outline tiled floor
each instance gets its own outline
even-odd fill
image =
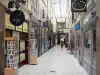
[[[68,52],[66,48],[63,48],[63,50],[59,47],[61,46],[56,46],[50,50],[46,53],[40,57],[38,59],[38,65],[26,65],[19,69],[19,75],[88,75],[84,69],[80,66],[78,62],[74,57],[75,56],[71,55],[69,51]]]

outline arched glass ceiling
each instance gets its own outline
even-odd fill
[[[68,21],[67,22],[71,21],[71,0],[52,0],[53,7],[55,12],[55,15],[57,19],[57,21],[62,22],[66,21],[64,22]]]

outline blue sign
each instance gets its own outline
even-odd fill
[[[75,26],[75,30],[81,29],[80,28],[80,23],[79,23]]]

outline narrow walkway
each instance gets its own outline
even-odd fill
[[[46,53],[40,57],[38,59],[38,65],[26,65],[19,69],[19,75],[88,75],[85,70],[81,67],[75,57],[72,55],[67,51],[66,52],[66,48],[63,48],[63,50],[59,47],[61,46],[56,46],[50,50]]]

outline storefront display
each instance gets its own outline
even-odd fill
[[[7,67],[10,68],[14,68],[15,63],[13,62],[15,62],[14,59],[15,55],[14,57],[15,53],[15,51],[14,53],[15,49],[14,40],[7,40]]]
[[[90,30],[86,30],[88,31],[85,31],[84,40],[84,57],[90,64],[91,62],[91,52],[90,48],[91,42],[91,34]]]
[[[15,52],[16,58],[15,56],[16,63],[16,67],[18,67],[19,59],[19,39],[20,41],[19,36],[20,36],[19,32],[13,31],[12,32],[12,36],[14,37],[15,41]]]
[[[16,64],[15,57],[16,57],[15,52],[15,41],[13,37],[5,37],[5,41],[7,42],[7,59],[5,60],[7,60],[6,64],[7,64],[5,69],[4,70],[4,75],[9,75],[7,74],[15,75],[15,73],[17,73],[15,69],[16,68]]]
[[[93,73],[91,74],[96,75],[96,31],[94,27],[94,29],[88,28],[84,28],[84,51],[83,62],[83,66],[89,74]]]
[[[28,63],[28,48],[27,50],[28,46],[28,35],[27,37],[28,33],[28,22],[24,22],[23,25],[17,26],[16,27],[11,24],[9,20],[10,15],[7,10],[5,21],[6,27],[6,32],[5,30],[6,34],[5,37],[14,37],[15,41],[15,59],[16,63],[15,61],[16,65],[17,69],[18,68]],[[8,48],[5,48],[5,54],[7,49]],[[7,45],[7,42],[4,44]]]
[[[30,48],[29,46],[30,54],[30,61],[29,59],[30,64],[37,64],[37,58],[38,54],[37,47],[37,36],[36,38],[37,33],[36,35],[37,31],[36,27],[32,22],[31,25],[28,27],[30,28],[29,33],[29,44]]]

